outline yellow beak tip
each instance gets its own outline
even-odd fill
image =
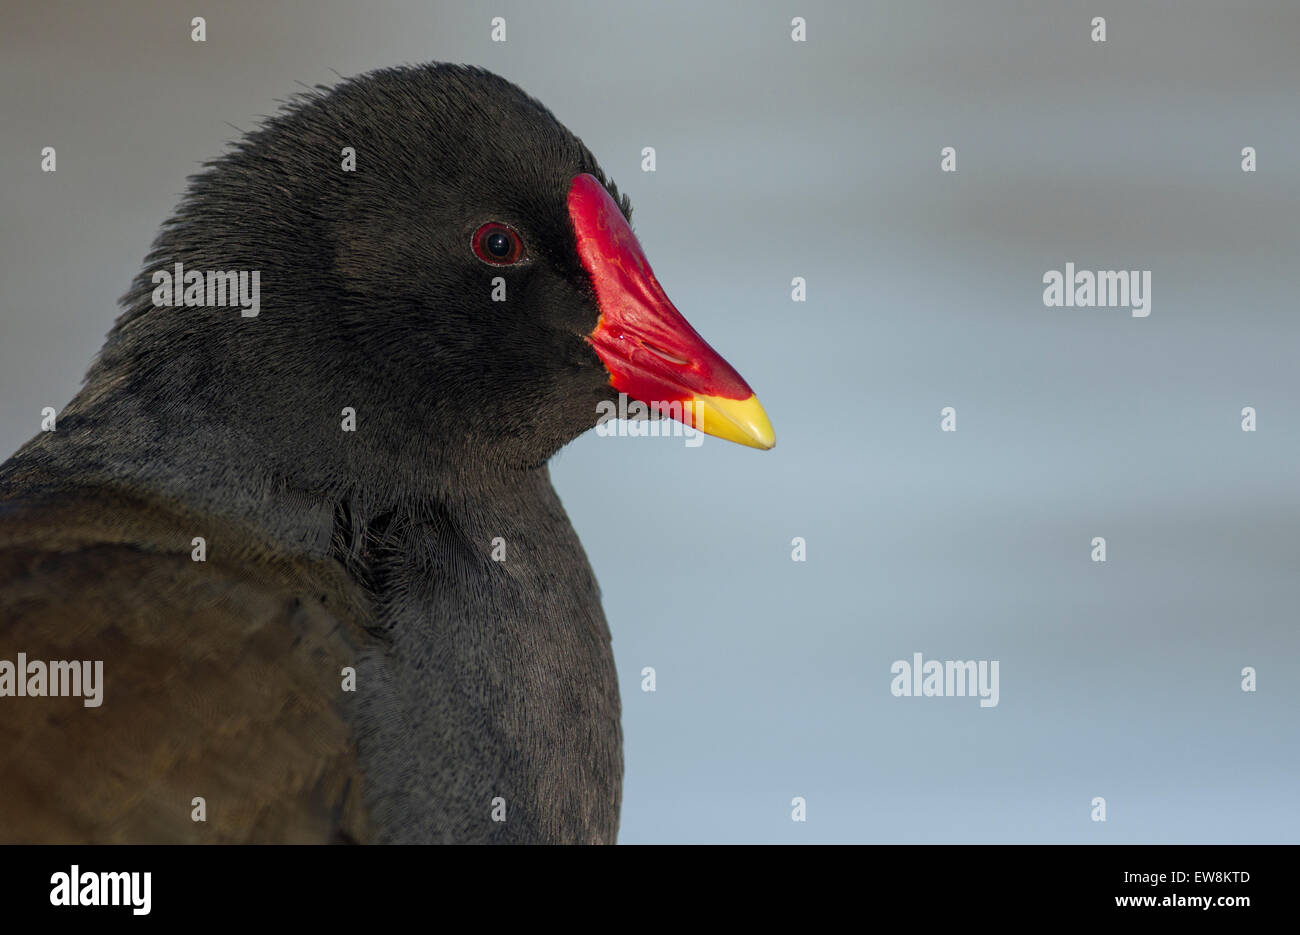
[[[748,399],[738,400],[715,396],[696,396],[693,401],[695,428],[710,435],[739,444],[763,450],[772,450],[776,442],[774,430],[763,408],[755,396],[751,395]]]

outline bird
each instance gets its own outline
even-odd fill
[[[196,173],[156,237],[80,390],[51,423],[0,467],[0,841],[30,843],[617,843],[623,780],[621,706],[610,632],[589,560],[549,478],[549,458],[598,422],[602,404],[633,399],[704,433],[761,450],[776,443],[771,423],[751,388],[669,301],[630,226],[631,206],[580,139],[519,86],[478,66],[433,63],[380,69],[298,92]]]

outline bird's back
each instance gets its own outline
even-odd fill
[[[360,609],[349,605],[355,592],[333,563],[277,558],[246,530],[147,498],[102,489],[62,490],[0,500],[0,659],[14,665],[0,674],[0,842],[117,842],[360,841],[368,839],[356,753],[345,713],[341,671],[355,660]],[[51,690],[78,688],[69,662],[79,664],[81,697],[50,697]],[[203,537],[204,561],[196,560],[195,536]]]

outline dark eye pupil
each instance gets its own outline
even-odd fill
[[[511,244],[508,235],[500,231],[496,231],[489,234],[485,241],[486,250],[493,256],[501,258],[507,257],[511,251]]]

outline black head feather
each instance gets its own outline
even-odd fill
[[[542,464],[561,446],[596,422],[596,402],[609,396],[608,375],[582,337],[593,329],[599,314],[587,275],[578,261],[565,200],[572,177],[587,171],[601,180],[629,216],[630,205],[606,179],[589,150],[542,105],[513,84],[480,68],[437,64],[387,69],[301,94],[194,177],[174,216],[164,224],[79,401],[65,414],[72,432],[79,416],[135,423],[130,444],[138,460],[161,450],[174,462],[178,436],[217,444],[192,453],[208,462],[207,471],[269,469],[291,486],[332,492],[360,485],[382,500],[473,479],[462,476],[467,464],[479,475]],[[260,315],[242,318],[238,309],[154,307],[152,272],[180,263],[188,270],[260,270]],[[521,233],[529,256],[517,267],[490,267],[469,247],[473,232],[486,221],[504,222]],[[344,406],[357,411],[357,432],[340,430]],[[492,280],[504,277],[507,301],[492,301]],[[342,170],[344,147],[356,149],[356,171]]]

